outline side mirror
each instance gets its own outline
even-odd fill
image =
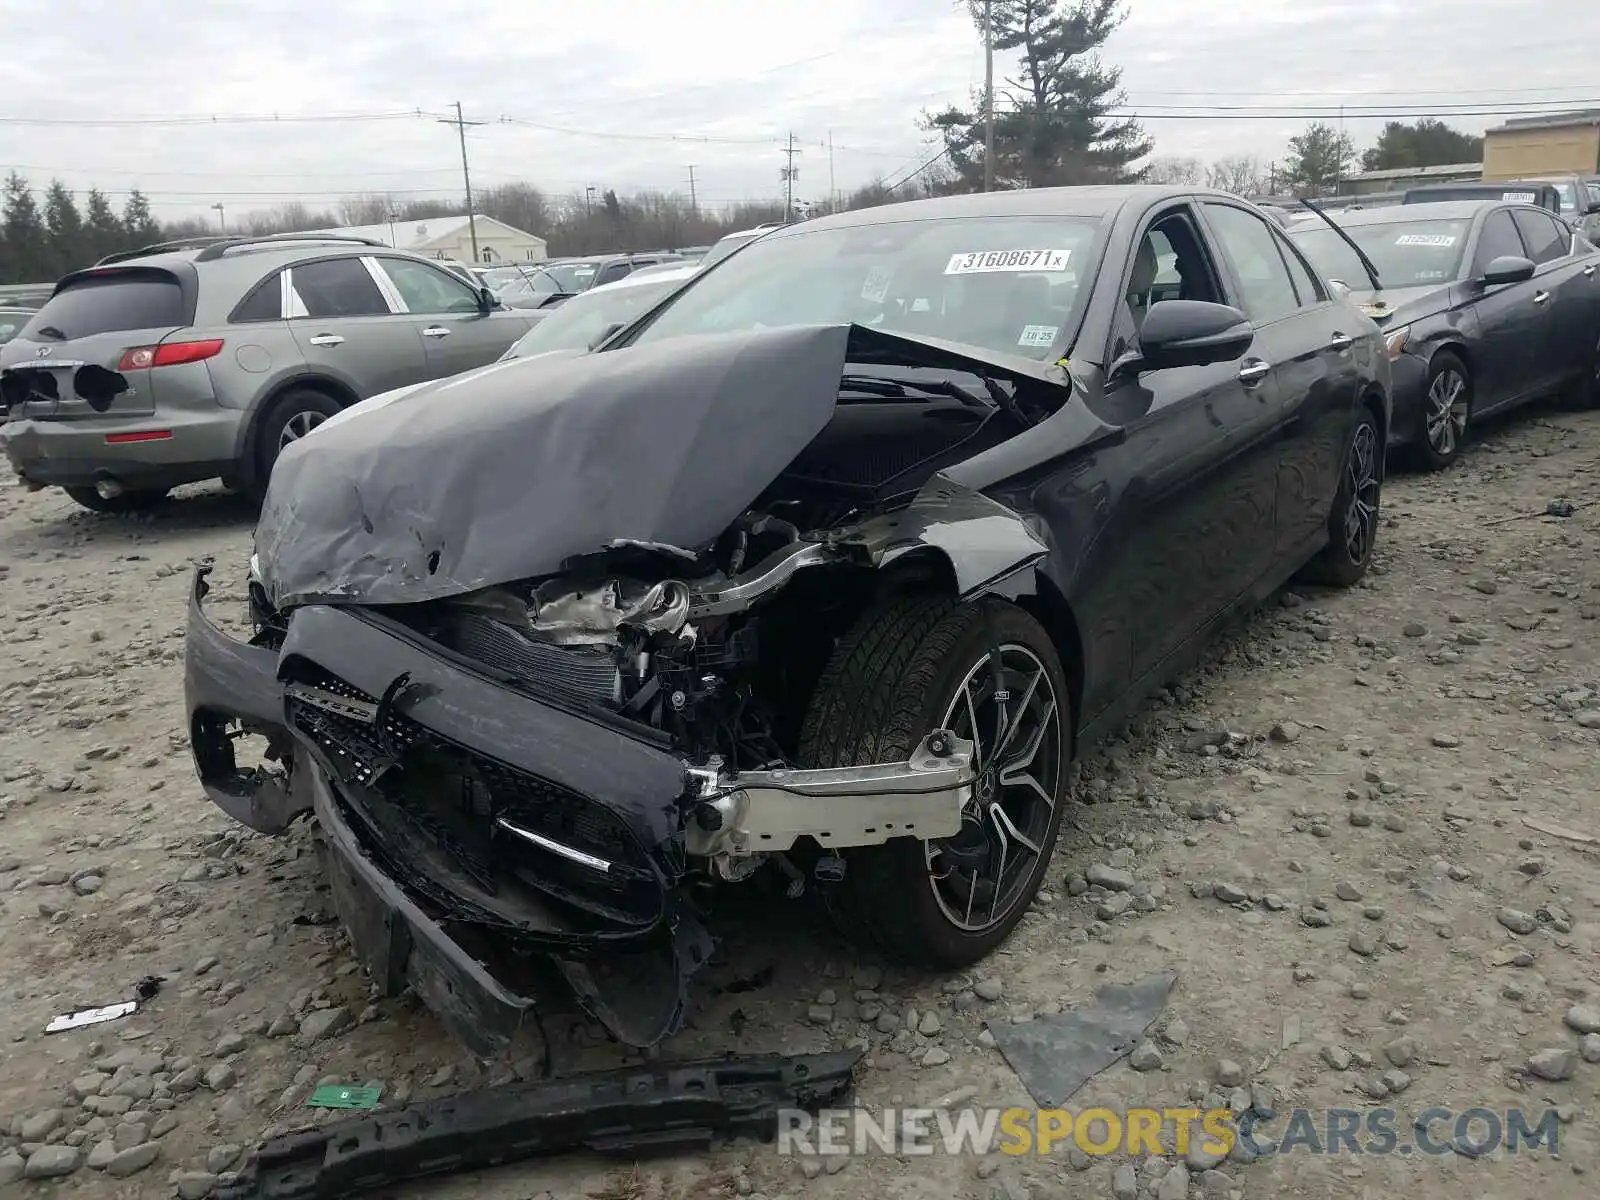
[[[484,312],[489,312],[501,306],[499,301],[492,289],[485,285],[478,288],[479,308]]]
[[[1498,256],[1489,262],[1479,282],[1486,286],[1493,286],[1521,282],[1531,278],[1535,270],[1535,264],[1525,257],[1513,255]]]
[[[1139,330],[1137,371],[1149,371],[1230,361],[1242,357],[1253,342],[1254,330],[1245,315],[1231,306],[1195,300],[1162,300],[1150,307]]]

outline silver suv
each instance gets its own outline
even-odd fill
[[[78,503],[97,511],[135,511],[152,506],[177,485],[219,477],[230,488],[259,495],[281,448],[344,408],[366,397],[492,362],[531,326],[531,314],[499,305],[492,295],[429,261],[368,239],[327,234],[193,239],[116,255],[61,279],[46,302],[0,351],[0,446],[28,487],[62,486]]]

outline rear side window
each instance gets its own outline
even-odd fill
[[[282,298],[281,273],[274,273],[258,284],[235,309],[231,317],[233,323],[278,320],[282,318]]]
[[[74,280],[50,298],[18,335],[33,340],[69,340],[113,332],[173,328],[188,325],[191,319],[182,290],[176,278],[168,272],[145,269],[106,271]],[[38,332],[48,330],[41,339]]]
[[[388,315],[390,311],[384,296],[359,258],[345,257],[299,264],[290,269],[293,286],[308,317],[323,318]]]
[[[1524,209],[1513,212],[1513,218],[1527,248],[1528,256],[1537,264],[1553,261],[1570,253],[1570,235],[1559,221],[1542,213]]]

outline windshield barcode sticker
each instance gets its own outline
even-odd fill
[[[1535,192],[1517,191],[1515,192],[1506,192],[1502,193],[1502,200],[1508,202],[1516,202],[1533,203],[1536,199]]]
[[[958,253],[951,256],[943,273],[949,275],[976,273],[1036,271],[1062,272],[1067,270],[1071,251],[1064,249],[1040,249]]]
[[[1403,234],[1396,238],[1395,245],[1403,246],[1449,247],[1456,244],[1457,238],[1452,235],[1424,234]]]

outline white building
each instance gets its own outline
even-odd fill
[[[339,233],[367,238],[429,257],[466,263],[473,262],[473,231],[469,226],[469,217],[458,215],[311,231],[318,233]],[[548,256],[546,239],[515,228],[496,219],[479,214],[471,219],[475,228],[479,262],[488,264],[545,260]]]

